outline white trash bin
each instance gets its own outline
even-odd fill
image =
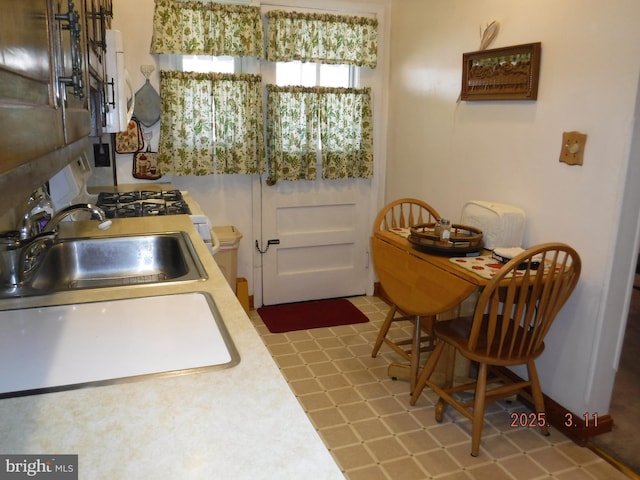
[[[240,241],[242,235],[235,226],[214,226],[211,231],[217,236],[220,246],[219,250],[213,255],[216,262],[221,270],[234,293],[236,293],[237,277],[237,254]]]

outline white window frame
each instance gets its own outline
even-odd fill
[[[241,61],[236,57],[226,56],[182,55],[180,59],[182,71],[194,71],[207,73],[211,72],[222,73],[237,73],[241,68]],[[225,65],[232,64],[232,71],[230,72],[225,69],[210,69],[208,70],[199,68],[195,69],[190,68],[186,65],[193,62],[205,65],[207,61],[214,64],[220,60],[223,60]]]
[[[345,65],[337,65],[323,64],[319,62],[311,63],[305,63],[298,61],[292,62],[273,62],[275,71],[275,84],[282,86],[285,85],[296,85],[308,87],[318,86],[335,87],[355,88],[359,86],[360,71],[360,67]],[[314,77],[314,82],[313,84],[305,82],[292,83],[278,78],[278,66],[288,64],[292,64],[299,65],[302,71],[303,66],[311,66],[315,67]],[[326,84],[322,82],[322,74],[323,68],[331,68],[338,66],[348,68],[348,76],[346,85]]]

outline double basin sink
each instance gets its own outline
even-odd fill
[[[240,358],[209,289],[201,282],[209,277],[186,231],[162,233],[80,238],[58,239],[42,250],[34,268],[19,296],[42,295],[47,307],[0,311],[0,398],[18,396],[136,380],[159,375],[179,375],[235,366]],[[180,288],[178,293],[155,289],[141,291],[131,295],[132,286],[170,285],[168,282],[191,282],[194,288]],[[58,304],[50,295],[65,291],[82,291],[86,301],[70,305]],[[124,287],[122,294],[109,301],[94,301],[89,289],[101,289],[109,287]],[[23,365],[15,375],[1,366]],[[0,296],[5,298],[17,296],[15,292]]]
[[[170,232],[168,233],[99,237],[59,239],[41,253],[42,258],[38,260],[38,264],[22,289],[20,296],[39,295],[81,289],[126,286],[206,279],[207,274],[186,232]]]

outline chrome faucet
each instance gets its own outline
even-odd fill
[[[39,222],[43,209],[33,207],[32,203],[27,202],[32,208],[22,216],[18,230],[0,233],[0,265],[2,286],[11,293],[19,294],[18,290],[38,264],[42,257],[41,253],[53,243],[58,233],[57,228],[61,221],[78,211],[86,211],[91,213],[92,217],[101,222],[97,227],[104,231],[111,226],[111,220],[107,219],[104,211],[100,208],[90,204],[75,204],[62,209],[44,224]],[[47,197],[42,197],[45,202]],[[39,217],[34,220],[34,216]]]
[[[40,256],[39,254],[46,248],[53,244],[57,233],[41,233],[30,239],[24,240],[20,239],[19,231],[11,231],[0,234],[0,263],[2,286],[6,290],[15,290],[21,286],[30,273],[38,263]]]
[[[18,228],[20,239],[24,240],[32,238],[41,232],[42,227],[51,219],[54,209],[49,195],[44,186],[35,190],[25,201],[20,208],[21,213]]]
[[[91,213],[92,217],[99,221],[100,221],[98,228],[102,230],[108,229],[111,225],[112,221],[107,219],[105,212],[101,208],[88,203],[84,204],[77,204],[69,206],[60,210],[49,220],[41,231],[44,234],[55,232],[60,222],[69,216],[79,211],[86,211]]]

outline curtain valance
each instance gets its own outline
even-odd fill
[[[328,64],[346,64],[358,66],[375,67],[377,63],[377,19],[373,18],[340,15],[291,12],[276,10],[267,13],[268,25],[268,36],[267,57],[268,61],[291,61],[316,62]]]
[[[199,2],[194,1],[182,2],[174,0],[155,0],[151,53],[227,56],[264,58],[263,31],[259,7]]]

